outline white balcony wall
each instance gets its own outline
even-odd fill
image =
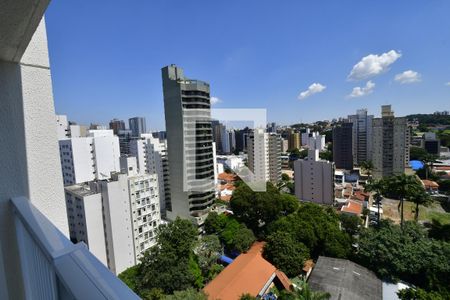
[[[0,61],[0,178],[0,239],[1,243],[0,258],[0,276],[0,299],[20,299],[25,298],[20,266],[19,252],[15,237],[15,228],[9,201],[12,197],[25,196],[60,230],[68,236],[68,226],[67,222],[57,136],[55,128],[55,115],[45,27],[45,23],[42,19],[19,63],[15,62],[22,56],[18,45],[15,61]],[[6,291],[2,287],[7,286]],[[35,18],[36,14],[30,17]]]

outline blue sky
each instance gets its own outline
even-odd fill
[[[344,117],[359,108],[368,108],[370,113],[380,115],[380,104],[392,104],[396,115],[450,110],[450,56],[450,0],[377,1],[369,0],[289,1],[239,0],[217,1],[145,0],[73,1],[53,0],[47,10],[46,17],[56,111],[82,124],[93,122],[107,124],[113,117],[125,119],[135,116],[146,116],[149,129],[164,129],[164,114],[160,68],[173,62],[182,67],[188,77],[208,81],[211,85],[211,95],[221,99],[216,108],[267,108],[269,121],[286,124]]]

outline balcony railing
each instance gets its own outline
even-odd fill
[[[13,208],[17,240],[21,264],[21,271],[23,278],[26,299],[139,299],[139,297],[111,272],[93,255],[89,251],[84,243],[74,244],[65,236],[25,197],[19,197],[11,200]]]

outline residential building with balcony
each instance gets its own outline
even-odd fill
[[[353,164],[359,165],[365,161],[371,161],[372,157],[372,144],[373,136],[372,129],[373,115],[368,115],[367,109],[358,109],[355,115],[348,115],[348,122],[353,124],[352,129],[353,131],[352,136],[352,140]]]
[[[0,118],[2,122],[0,129],[0,178],[0,260],[0,299],[140,299],[129,288],[103,265],[86,247],[83,243],[74,244],[68,239],[69,233],[58,143],[58,136],[55,127],[55,112],[52,91],[51,72],[47,47],[47,37],[43,15],[50,1],[32,1],[16,0],[2,2],[0,13],[0,97],[1,101]]]
[[[94,181],[82,184],[65,187],[67,211],[71,239],[74,243],[83,242],[87,245],[90,251],[115,274],[119,274],[126,269],[137,264],[145,251],[156,244],[155,236],[157,228],[160,224],[161,218],[159,206],[158,183],[157,176],[138,172],[136,161],[135,157],[124,157],[121,161],[124,173],[113,173],[111,179],[107,180]]]
[[[156,174],[158,178],[159,194],[161,215],[165,217],[166,215],[166,208],[171,206],[168,163],[166,141],[162,141],[150,134],[142,134],[140,138],[131,140],[130,143],[129,154],[137,158],[137,168],[140,173]]]
[[[257,128],[249,135],[247,140],[248,152],[248,167],[253,174],[251,179],[256,182],[271,182],[274,184],[278,183],[281,179],[281,154],[282,140],[281,136],[275,133],[268,133],[263,130],[265,129]]]
[[[377,178],[401,174],[404,173],[405,169],[409,164],[409,147],[410,133],[407,124],[407,119],[403,117],[395,117],[390,105],[382,105],[382,118],[374,118],[373,123],[372,160],[374,167],[373,175]]]
[[[210,99],[210,88],[208,83],[202,81],[189,79],[185,77],[181,68],[173,65],[162,68],[162,74],[167,141],[170,193],[170,207],[166,205],[167,218],[173,220],[178,216],[184,218],[194,218],[199,225],[203,223],[215,199],[213,141],[211,124]]]

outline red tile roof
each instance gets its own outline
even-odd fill
[[[359,215],[361,214],[363,205],[359,201],[349,200],[348,203],[341,208],[341,212],[351,213],[354,214]]]
[[[281,271],[277,271],[275,267],[262,257],[262,251],[264,246],[264,242],[255,242],[248,252],[240,255],[203,289],[210,300],[236,300],[243,294],[247,293],[256,297],[260,292],[272,278],[274,273],[283,285],[289,288],[291,284],[288,278]]]
[[[435,170],[450,171],[450,166],[434,166],[434,168]]]
[[[223,180],[229,182],[233,182],[237,180],[237,176],[235,174],[227,173],[223,172],[223,173],[218,174],[218,180]]]
[[[221,195],[220,197],[220,201],[221,200],[229,202],[230,201],[232,196],[230,195]]]
[[[422,180],[422,182],[426,189],[437,189],[439,188],[439,184],[437,182],[429,180]]]

